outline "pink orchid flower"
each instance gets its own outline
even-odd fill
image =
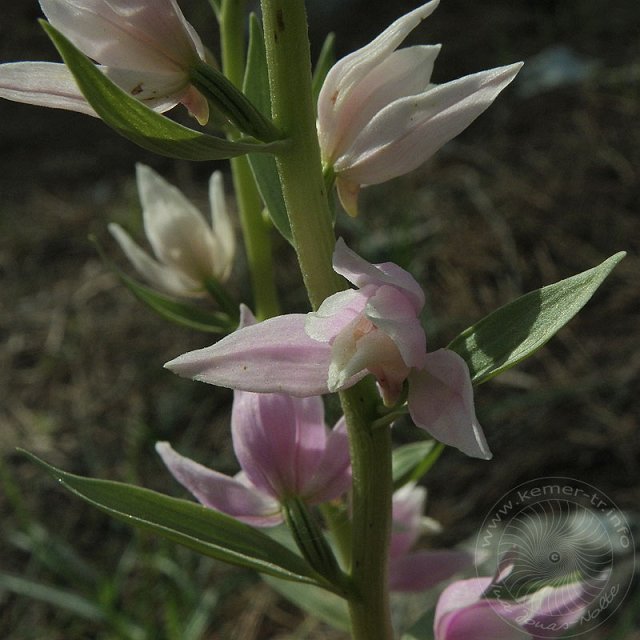
[[[159,289],[173,295],[187,297],[198,297],[205,294],[205,282],[208,278],[223,284],[230,275],[235,253],[235,238],[231,221],[226,205],[222,175],[219,171],[212,174],[209,184],[209,195],[211,211],[211,222],[207,222],[198,209],[175,187],[171,185],[146,165],[137,164],[136,175],[139,196],[142,204],[144,225],[146,235],[157,259],[153,258],[137,244],[130,237],[119,225],[113,223],[108,226],[110,231],[132,264],[145,279]]]
[[[236,331],[210,347],[185,354],[164,365],[180,375],[220,386],[255,392],[285,393],[299,398],[347,389],[368,374],[374,374],[385,403],[391,405],[399,399],[404,383],[408,382],[408,410],[415,424],[443,443],[456,447],[468,455],[488,459],[491,455],[475,414],[472,385],[468,368],[464,360],[453,351],[442,349],[427,354],[425,333],[417,317],[424,303],[424,294],[411,275],[393,263],[370,264],[349,249],[340,238],[336,245],[333,262],[334,270],[358,288],[340,292],[326,299],[316,313],[283,315]]]
[[[309,504],[318,504],[338,498],[351,488],[351,470],[345,420],[341,418],[332,431],[324,423],[324,404],[320,397],[296,398],[282,394],[266,394],[235,391],[231,419],[232,444],[242,470],[233,478],[205,467],[194,461],[178,454],[165,442],[157,443],[156,449],[173,476],[203,504],[253,526],[273,526],[282,523],[281,503],[288,498],[297,497]],[[255,319],[247,307],[241,306],[240,327],[254,326]]]
[[[397,20],[369,44],[338,61],[329,72],[324,82],[318,101],[318,131],[324,164],[335,172],[339,197],[346,211],[352,215],[357,215],[357,196],[361,186],[381,183],[417,168],[447,142],[459,134],[479,116],[514,78],[523,64],[518,63],[473,74],[439,85],[431,84],[431,73],[441,46],[414,46],[396,50],[408,34],[437,8],[439,0],[433,0]]]
[[[483,577],[459,581],[448,586],[441,594],[436,608],[434,626],[435,640],[541,640],[562,635],[580,620],[594,598],[580,581],[557,587],[548,586],[517,600],[507,600],[484,597],[490,590],[495,579]]]
[[[234,449],[242,469],[236,476],[230,477],[208,468],[175,452],[167,442],[157,442],[156,449],[173,476],[204,505],[251,525],[260,527],[273,526],[282,523],[281,503],[288,498],[299,497],[309,504],[319,504],[339,497],[349,489],[351,480],[347,438],[343,420],[331,431],[324,425],[322,400],[318,397],[300,399],[280,394],[259,394],[235,391],[232,418],[232,434]]]
[[[209,109],[207,101],[189,82],[189,70],[193,63],[205,58],[205,50],[199,37],[185,18],[175,0],[39,0],[42,10],[49,22],[72,42],[80,50],[99,64],[103,72],[116,84],[154,110],[164,112],[182,102],[202,125],[208,121]],[[49,107],[73,110],[93,116],[97,115],[79,90],[71,73],[64,64],[41,62],[17,62],[0,65],[0,96],[15,101]]]
[[[423,516],[426,499],[426,490],[412,482],[396,491],[393,496],[393,520],[389,556],[389,586],[392,591],[401,592],[413,592],[427,590],[442,581],[471,566],[473,560],[470,554],[456,550],[436,550],[414,549],[422,534],[433,528],[429,526],[429,520]]]

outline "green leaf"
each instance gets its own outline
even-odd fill
[[[221,0],[209,0],[209,2],[215,15],[217,20],[220,21],[221,11],[222,11]]]
[[[262,577],[272,588],[303,610],[337,629],[348,632],[350,628],[349,616],[346,601],[342,598],[335,594],[314,586],[305,584],[295,584],[267,576]]]
[[[434,635],[434,609],[430,609],[425,612],[401,637],[401,640],[433,640]]]
[[[84,96],[104,122],[120,134],[144,148],[161,155],[188,160],[220,160],[250,153],[271,153],[284,143],[279,141],[266,144],[250,142],[230,141],[201,133],[179,124],[153,111],[121,89],[107,78],[94,63],[68,41],[64,36],[48,23],[42,20],[41,24],[58,50],[63,60],[73,75]]]
[[[146,489],[122,483],[83,477],[64,472],[50,465],[24,450],[20,450],[50,474],[64,487],[81,498],[112,516],[129,524],[154,533],[218,560],[288,580],[332,588],[312,570],[302,558],[261,532],[230,517],[195,503],[171,497]]]
[[[226,335],[235,329],[238,325],[226,313],[212,312],[175,300],[156,291],[138,282],[124,273],[116,271],[119,278],[135,297],[161,316],[177,324],[193,329],[206,332]]]
[[[265,154],[250,154],[248,158],[259,192],[275,227],[289,243],[293,244],[292,236],[287,212],[283,196],[276,163],[274,156]],[[271,102],[263,34],[259,22],[253,13],[250,17],[250,34],[246,68],[243,84],[243,90],[248,99],[264,114],[271,115]]]
[[[138,300],[166,319],[179,325],[200,331],[225,335],[236,329],[238,323],[226,313],[208,311],[174,299],[158,292],[138,282],[120,270],[107,258],[99,244],[94,237],[90,237],[106,266],[113,272]]]
[[[416,442],[401,446],[393,451],[392,463],[392,467],[394,490],[398,489],[409,482],[416,481],[422,477],[436,461],[445,446],[433,440],[425,440]]]
[[[317,60],[312,79],[312,93],[317,112],[317,105],[319,94],[325,79],[328,72],[335,63],[335,33],[329,33],[325,39]]]
[[[531,292],[500,308],[463,332],[447,346],[462,356],[467,361],[474,384],[480,384],[508,369],[531,355],[540,348],[582,308],[613,269],[626,254],[620,251],[596,267],[556,283]]]

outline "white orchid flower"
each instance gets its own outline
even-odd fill
[[[205,50],[199,37],[193,28],[186,20],[175,0],[39,0],[42,10],[52,26],[62,33],[80,50],[100,65],[101,70],[118,86],[156,111],[165,112],[181,102],[202,125],[208,121],[209,111],[207,100],[189,82],[189,69],[197,62],[205,59]],[[0,65],[0,97],[29,104],[71,110],[95,116],[95,112],[82,95],[71,73],[64,64],[43,62],[14,62]]]
[[[338,61],[327,74],[318,101],[318,132],[324,165],[335,172],[338,194],[346,212],[357,215],[357,197],[361,186],[381,183],[417,168],[447,142],[460,133],[488,107],[502,90],[513,80],[522,65],[518,63],[469,75],[441,85],[431,84],[432,69],[441,46],[414,46],[396,50],[408,34],[437,8],[439,0],[433,0],[397,20],[369,44]]]
[[[209,193],[211,208],[211,225],[178,189],[168,183],[149,167],[139,164],[137,168],[137,185],[142,206],[145,233],[155,255],[155,259],[137,245],[118,224],[110,224],[109,229],[136,270],[152,285],[172,295],[188,297],[204,296],[207,279],[220,283],[228,279],[232,266],[235,253],[235,239],[231,221],[227,211],[222,175],[219,171],[212,174],[209,185]]]

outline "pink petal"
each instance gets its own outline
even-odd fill
[[[97,117],[95,112],[82,95],[70,71],[63,64],[42,62],[17,62],[0,65],[0,97],[18,102],[53,108],[57,108],[74,111]]]
[[[389,552],[391,558],[399,557],[407,553],[414,545],[422,533],[422,521],[427,493],[425,488],[410,482],[394,492],[392,504],[393,512],[392,531]]]
[[[402,290],[410,298],[417,314],[421,310],[424,304],[424,294],[420,286],[410,273],[393,263],[371,264],[347,247],[342,238],[338,238],[334,251],[333,260],[334,270],[360,289],[373,285],[377,287],[387,284]]]
[[[205,126],[208,122],[210,113],[209,103],[205,96],[193,86],[189,85],[184,93],[181,94],[180,101],[188,111],[190,115],[196,119],[201,126]]]
[[[492,582],[492,578],[482,577],[458,581],[454,582],[445,589],[440,596],[436,607],[435,616],[436,623],[443,616],[449,613],[465,607],[474,605],[478,602],[487,588]]]
[[[413,371],[409,377],[409,387],[408,404],[409,412],[416,426],[423,428],[435,438],[443,443],[457,448],[469,456],[487,459],[492,458],[484,436],[476,417],[473,400],[473,390],[467,365],[459,355],[449,350],[442,349],[428,354],[424,369]]]
[[[176,453],[167,442],[157,442],[156,449],[173,476],[205,506],[221,512],[253,526],[272,526],[282,522],[279,503],[260,491],[249,487],[235,479],[207,468],[192,460]]]
[[[358,196],[361,188],[359,184],[347,180],[338,175],[335,184],[338,197],[342,206],[348,215],[352,217],[357,217],[358,213]]]
[[[361,315],[368,300],[368,295],[363,292],[349,289],[332,295],[324,300],[316,312],[307,313],[305,324],[305,331],[313,340],[329,343],[353,321]]]
[[[449,550],[443,550],[429,551],[424,550],[406,554],[390,560],[389,571],[389,588],[393,591],[411,592],[426,590],[462,571],[469,568],[473,565],[473,559],[471,555],[463,551]]]
[[[267,393],[284,393],[299,397],[321,395],[328,392],[327,379],[331,356],[330,345],[311,339],[304,330],[306,314],[291,314],[274,318],[238,330],[209,347],[184,354],[169,362],[165,366],[179,375],[211,384],[240,390]]]
[[[232,435],[236,455],[249,480],[260,489],[280,500],[291,495],[304,496],[307,479],[313,476],[325,449],[328,431],[324,423],[324,410],[322,399],[317,396],[303,399],[281,394],[261,394],[235,391],[232,415]]]
[[[394,403],[410,370],[403,361],[395,343],[383,332],[374,327],[370,321],[363,316],[352,321],[334,340],[331,347],[331,362],[328,373],[328,387],[332,392],[347,388],[369,373],[373,374],[381,386],[384,397],[390,404]]]
[[[514,622],[509,621],[498,614],[489,601],[485,600],[474,606],[462,609],[443,617],[435,628],[435,640],[529,640],[533,637],[524,631]]]
[[[391,286],[384,285],[379,287],[375,294],[369,299],[365,312],[366,317],[383,332],[391,338],[397,347],[405,364],[409,367],[421,368],[425,365],[426,351],[426,336],[409,297],[403,291]]]
[[[326,440],[324,451],[313,475],[309,475],[306,482],[305,495],[310,503],[320,503],[335,499],[347,492],[351,487],[351,468],[348,439],[345,419],[341,418],[334,428],[330,431]]]
[[[530,635],[524,632],[513,622],[499,614],[500,602],[486,599],[480,600],[481,595],[491,583],[491,578],[477,578],[455,582],[448,586],[441,594],[436,607],[434,624],[435,640],[520,640],[531,639]],[[522,608],[515,605],[510,607],[514,619],[522,612]]]

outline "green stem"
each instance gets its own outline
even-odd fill
[[[332,269],[332,256],[335,240],[315,125],[315,111],[311,91],[311,67],[304,0],[261,0],[273,118],[276,125],[291,142],[276,158],[285,202],[302,273],[312,306],[315,310],[326,298],[345,286]],[[352,576],[356,596],[349,599],[352,633],[354,640],[390,640],[393,636],[391,624],[387,580],[387,557],[391,523],[391,438],[389,429],[372,430],[370,425],[377,416],[375,407],[380,400],[370,377],[340,395],[348,428],[353,475]]]
[[[254,299],[254,313],[259,321],[279,314],[280,310],[276,286],[269,224],[262,215],[263,205],[254,180],[247,158],[243,156],[230,160],[234,186]],[[223,70],[227,78],[237,87],[242,86],[245,62],[245,42],[244,37],[246,0],[223,0],[220,12],[220,27]]]
[[[392,489],[391,429],[372,429],[371,425],[376,409],[378,399],[371,378],[367,379],[340,394],[349,434],[353,478],[352,495],[352,544],[351,555],[352,569],[351,578],[360,598],[349,600],[352,637],[357,640],[389,640],[393,638],[389,601],[387,566],[392,513],[391,509]]]
[[[272,105],[272,114],[275,125],[291,143],[276,156],[284,199],[301,270],[313,309],[317,309],[323,300],[343,287],[332,267],[332,256],[335,240],[326,189],[324,183],[315,123],[315,112],[311,89],[311,65],[305,8],[303,0],[262,0],[263,21]]]

